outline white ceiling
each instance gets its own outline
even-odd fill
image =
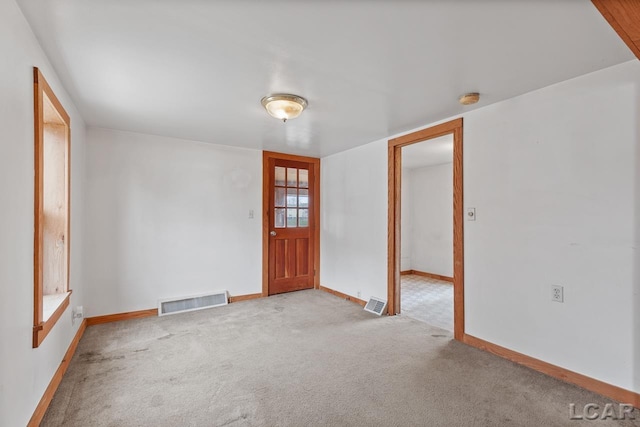
[[[318,156],[325,156],[602,68],[635,58],[588,0],[469,1],[365,0],[354,1],[166,0],[17,0],[62,80],[76,102],[88,125],[238,146]],[[300,118],[283,123],[265,114],[259,99],[272,92],[288,92],[307,97],[310,106]],[[483,94],[480,103],[472,107],[460,107],[456,97],[472,90]]]
[[[416,143],[408,146],[402,147],[402,167],[408,169],[432,166],[449,163],[453,163],[453,135],[450,134]]]

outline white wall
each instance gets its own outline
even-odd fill
[[[407,194],[411,220],[411,232],[408,236],[410,249],[410,269],[449,277],[453,277],[453,167],[452,163],[409,169],[411,186]],[[404,230],[404,221],[401,226]]]
[[[387,174],[387,140],[380,140],[373,143],[323,158],[321,164],[321,285],[358,297],[358,291],[362,299],[368,299],[371,295],[386,299],[387,263]]]
[[[412,264],[412,240],[414,231],[413,228],[413,205],[412,201],[413,185],[411,177],[411,169],[406,168],[402,168],[401,183],[401,251],[400,255],[401,259],[401,271],[407,271],[413,269]]]
[[[640,62],[634,60],[470,112],[464,116],[464,206],[477,208],[477,222],[465,222],[465,295],[466,333],[620,387],[640,392],[640,262],[638,254],[640,219],[640,125]],[[323,170],[322,284],[351,295],[359,288],[364,295],[386,295],[386,234],[387,196],[386,139],[325,158]],[[552,284],[565,286],[565,303],[550,301]],[[370,270],[376,275],[361,277]]]
[[[4,426],[21,426],[27,424],[74,336],[80,322],[72,325],[71,308],[84,302],[83,241],[83,201],[85,125],[42,51],[14,0],[0,1],[0,118],[0,128],[3,132],[0,148],[0,341],[0,424]],[[71,117],[72,136],[71,169],[72,173],[71,196],[70,286],[73,290],[70,305],[39,348],[32,349],[33,306],[34,154],[33,66],[38,66]]]
[[[90,249],[87,261],[88,288],[86,310],[89,316],[109,314],[156,307],[158,298],[181,296],[225,289],[233,296],[261,292],[261,268],[262,152],[258,151],[119,131],[90,128],[88,132],[87,235],[86,245]],[[254,219],[249,219],[249,210],[254,210]]]
[[[465,117],[464,185],[466,206],[477,207],[477,221],[465,223],[465,300],[467,333],[546,361],[628,389],[640,391],[640,355],[633,352],[635,342],[640,341],[640,329],[633,327],[634,306],[633,295],[638,292],[636,229],[640,224],[637,220],[639,135],[637,122],[640,115],[640,62],[632,61],[475,111]],[[565,302],[561,304],[550,300],[552,284],[564,285]]]

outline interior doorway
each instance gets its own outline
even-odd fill
[[[401,204],[401,277],[400,304],[403,315],[446,330],[453,333],[453,134],[448,134],[439,137],[402,147]]]
[[[453,136],[453,226],[451,232],[453,236],[453,309],[453,330],[455,339],[462,340],[464,333],[464,271],[463,248],[463,189],[462,185],[463,171],[462,153],[463,133],[463,119],[459,118],[439,125],[390,140],[388,144],[388,178],[389,201],[388,210],[388,315],[395,315],[401,313],[401,239],[402,231],[401,227],[402,209],[402,148],[425,141],[433,141],[437,138],[449,135]]]
[[[271,295],[305,289],[319,288],[319,205],[320,159],[270,152],[263,152],[263,296]]]

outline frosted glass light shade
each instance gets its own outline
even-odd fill
[[[275,94],[263,97],[261,103],[269,114],[273,117],[284,121],[298,117],[307,106],[308,105],[307,100],[297,95],[285,94]]]

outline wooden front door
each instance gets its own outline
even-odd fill
[[[268,175],[266,192],[268,192],[268,211],[266,220],[268,235],[268,295],[306,289],[314,288],[316,233],[317,223],[316,194],[315,163],[272,157],[265,164],[268,168]]]

